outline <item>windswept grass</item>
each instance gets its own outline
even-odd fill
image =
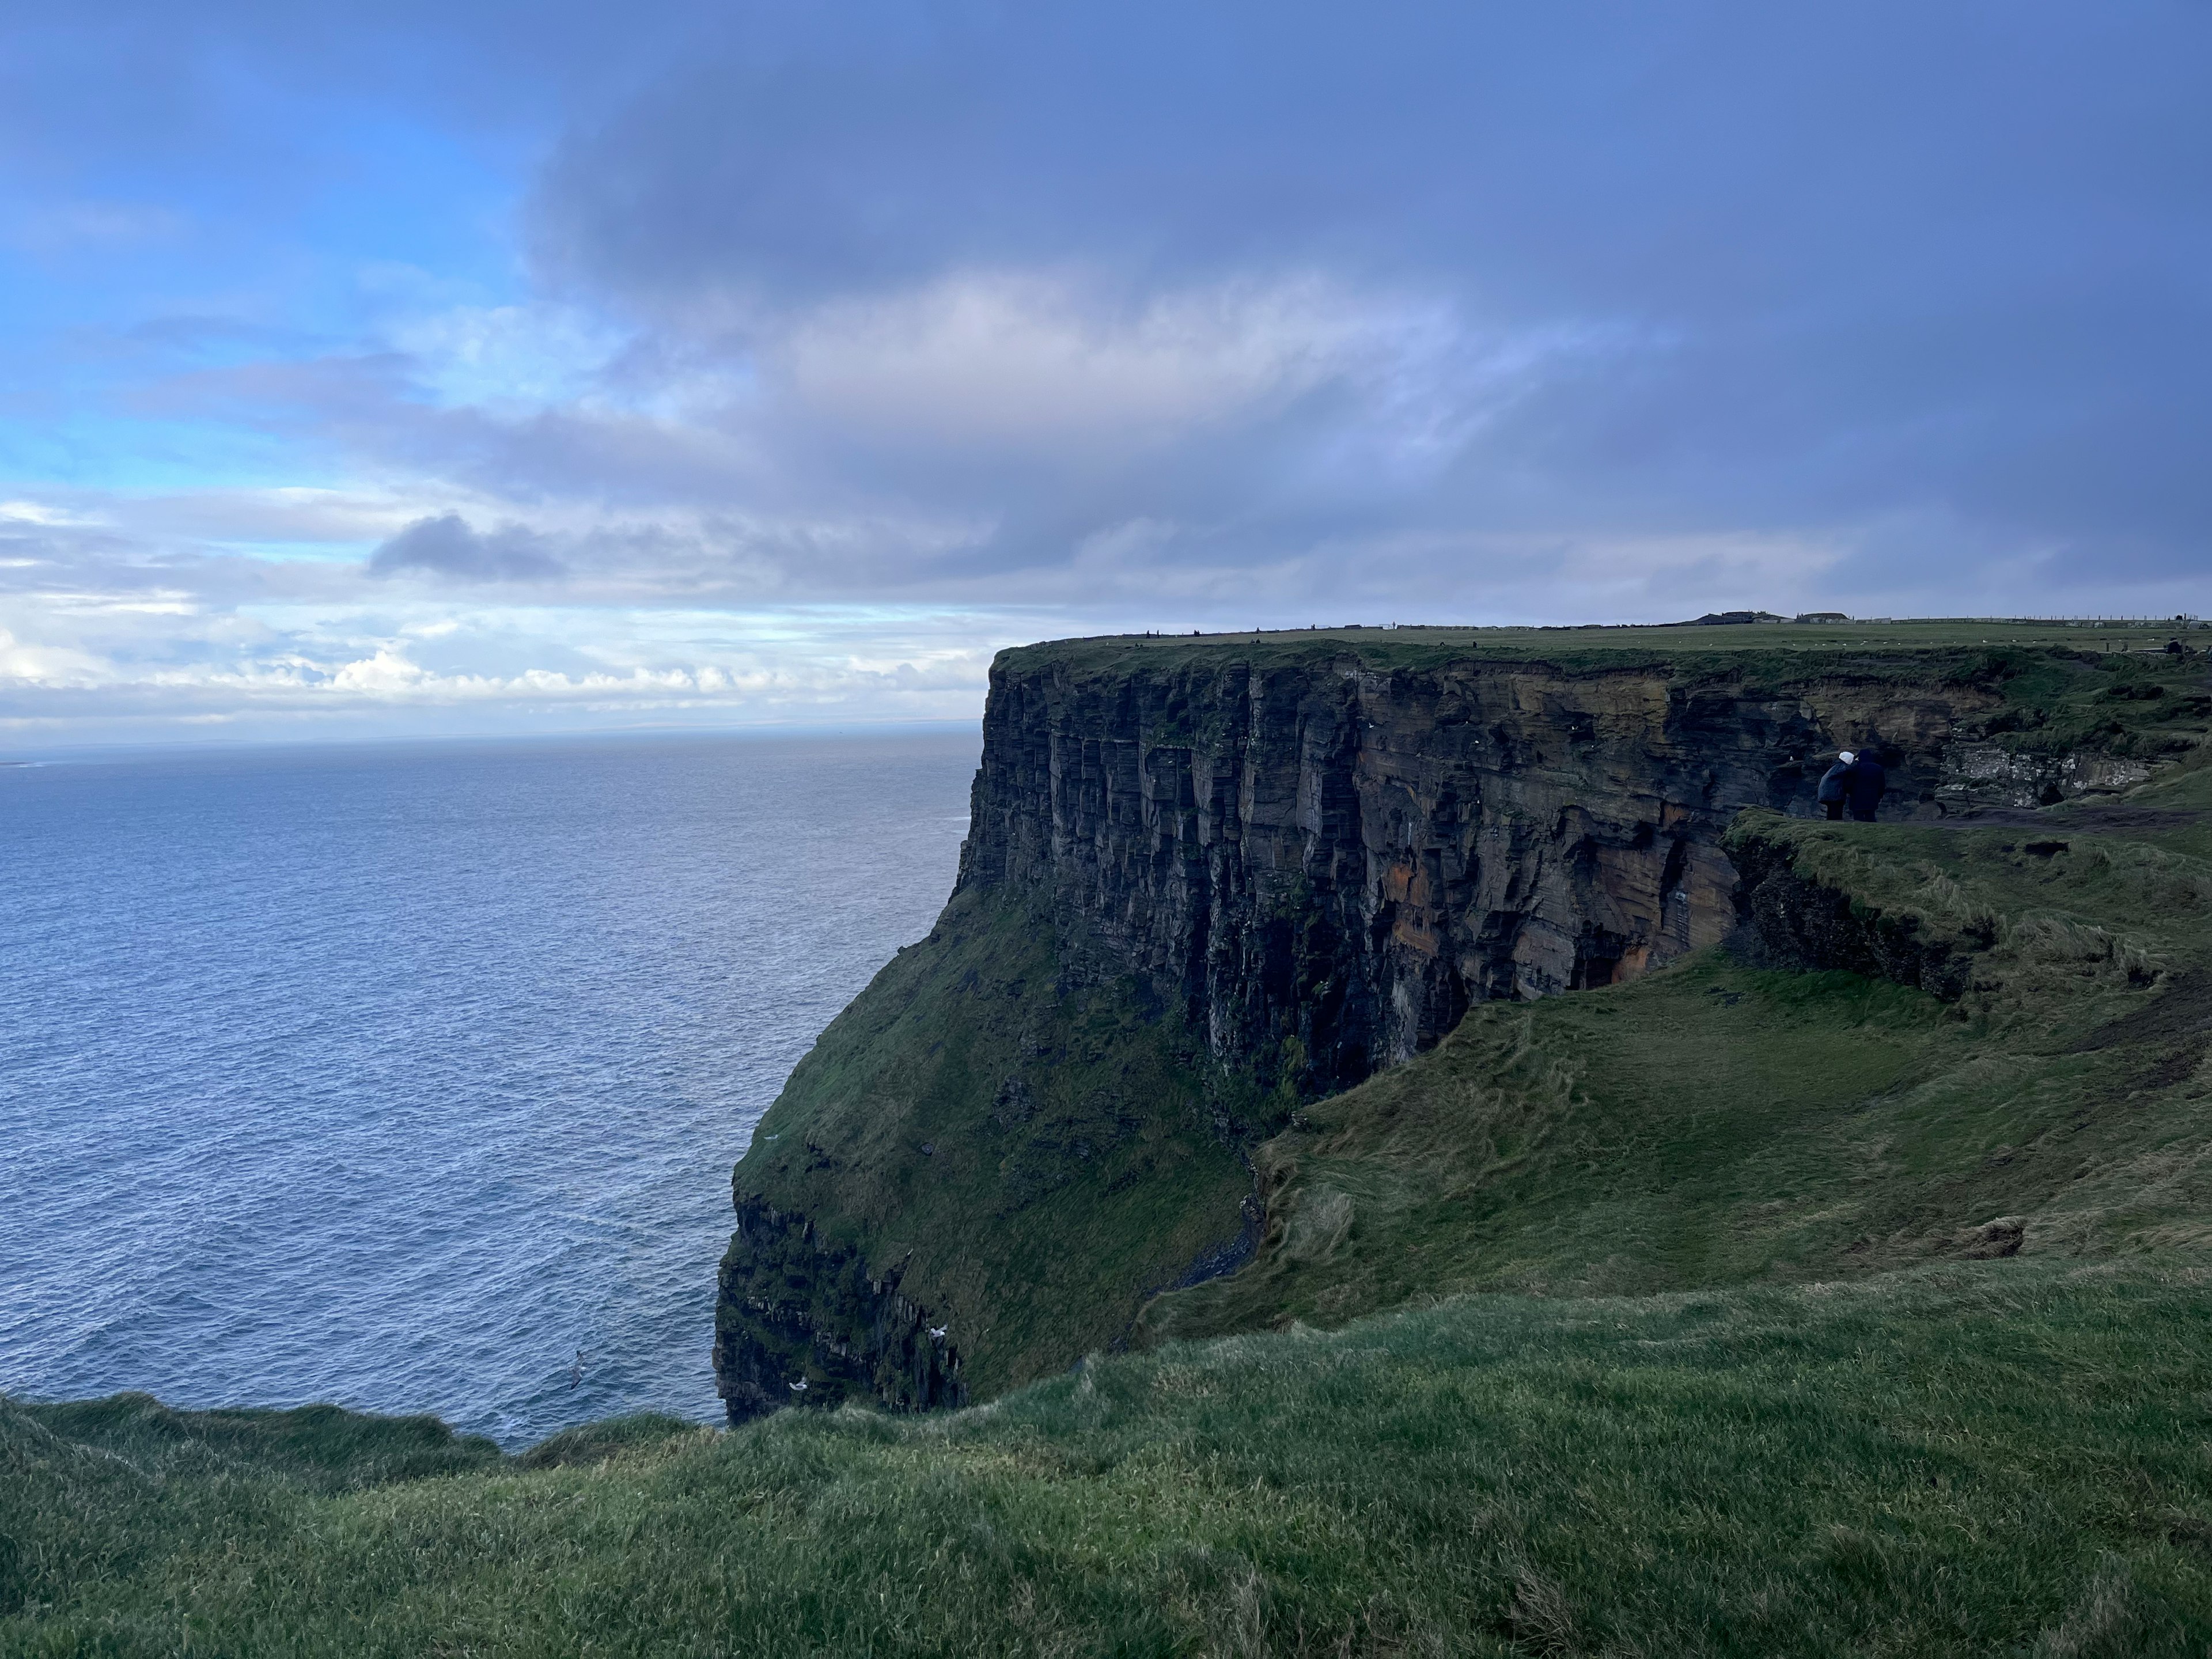
[[[2177,1266],[1970,1263],[1847,1284],[1595,1301],[1480,1297],[1368,1320],[1333,1335],[1300,1330],[1103,1359],[985,1407],[937,1419],[792,1413],[724,1435],[659,1419],[613,1425],[517,1461],[452,1443],[446,1468],[398,1470],[372,1424],[265,1417],[267,1456],[226,1420],[125,1405],[0,1407],[0,1533],[9,1538],[0,1650],[10,1655],[517,1655],[2199,1654],[2212,1638],[2212,1279],[2193,1261]]]

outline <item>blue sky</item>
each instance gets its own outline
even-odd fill
[[[727,5],[209,4],[85,5],[0,25],[0,744],[972,715],[993,649],[1054,633],[1368,621],[1665,620],[1738,605],[1908,614],[2212,611],[2212,9],[2200,4]]]

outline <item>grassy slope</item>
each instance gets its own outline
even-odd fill
[[[1146,1005],[1133,981],[1094,972],[1060,949],[1050,920],[988,894],[956,899],[927,940],[903,951],[833,1024],[796,1070],[736,1172],[739,1189],[817,1218],[830,1241],[864,1243],[878,1273],[915,1254],[901,1291],[949,1325],[978,1398],[1121,1337],[1149,1291],[1173,1283],[1193,1258],[1238,1236],[1250,1175],[1219,1134],[1196,1048],[1176,1018]]]
[[[325,1419],[313,1431],[353,1440],[302,1463],[299,1426],[267,1419],[290,1451],[264,1458],[235,1430],[133,1401],[93,1410],[0,1405],[0,1650],[12,1655],[1094,1654],[2196,1654],[2212,1645],[2212,1281],[2191,1257],[2153,1265],[1973,1262],[1853,1283],[1612,1300],[1479,1298],[1365,1321],[1339,1334],[1275,1334],[1115,1358],[949,1418],[789,1413],[723,1436],[661,1420],[605,1425],[504,1463],[456,1443],[446,1473],[399,1470],[359,1427]]]
[[[1918,913],[1929,930],[1974,923],[1996,934],[1958,1006],[1854,975],[1759,971],[1718,951],[1629,985],[1531,1005],[1482,1006],[1433,1053],[1317,1106],[1257,1155],[1271,1216],[1258,1261],[1240,1275],[1163,1297],[1146,1315],[1152,1334],[1203,1335],[1298,1319],[1338,1321],[1416,1297],[1468,1291],[1634,1291],[1865,1272],[1978,1245],[1966,1233],[2003,1217],[2024,1221],[2026,1251],[2100,1251],[2212,1241],[2212,1118],[2208,1118],[2212,834],[2195,817],[2212,803],[2212,773],[2196,770],[2136,793],[2127,830],[2094,806],[2052,810],[2035,827],[1822,824],[1761,817],[1799,847],[1797,866],[1893,914]]]

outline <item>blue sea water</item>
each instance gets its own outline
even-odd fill
[[[709,1421],[718,1414],[708,1362],[714,1265],[729,1237],[728,1170],[796,1060],[898,945],[926,933],[952,883],[979,739],[970,730],[871,736],[684,738],[305,748],[0,768],[0,1391],[54,1399],[144,1389],[177,1405],[337,1403],[380,1412],[430,1412],[514,1447],[589,1419],[650,1407]]]

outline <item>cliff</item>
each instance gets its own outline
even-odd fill
[[[1063,642],[1004,653],[994,666],[958,888],[939,929],[886,969],[798,1068],[733,1178],[741,1212],[805,1218],[769,1247],[750,1223],[724,1262],[716,1364],[734,1415],[866,1387],[890,1404],[927,1404],[954,1377],[980,1395],[1127,1336],[1146,1297],[1242,1261],[1257,1213],[1243,1156],[1297,1108],[1425,1053],[1476,1006],[1625,983],[1718,941],[1737,926],[1737,878],[1722,832],[1744,807],[1807,815],[1819,773],[1838,746],[1875,750],[1892,769],[1887,818],[1939,818],[1984,803],[2020,807],[2141,781],[2160,754],[2191,744],[2204,714],[2185,659],[2103,660],[2047,639],[1991,646],[1956,636],[1877,642],[1820,630],[1585,630],[1550,635],[1433,630]],[[930,1357],[906,1347],[915,1328],[945,1332]]]
[[[1925,808],[1956,781],[1961,735],[1978,738],[2002,698],[1984,684],[1823,665],[1820,673],[1747,679],[1737,665],[1582,665],[1471,658],[1426,670],[1371,668],[1353,653],[1288,648],[1248,655],[1153,652],[1135,645],[1118,661],[1087,670],[1046,647],[1006,653],[995,666],[960,886],[1031,893],[1178,1002],[1215,1059],[1313,1094],[1332,1092],[1432,1045],[1474,1003],[1610,985],[1718,940],[1732,927],[1735,872],[1718,845],[1721,830],[1743,805],[1808,811],[1819,774],[1844,744],[1886,751],[1894,762],[1893,815]]]
[[[1473,641],[1073,642],[1004,659],[963,884],[928,938],[899,952],[799,1066],[735,1175],[738,1229],[723,1267],[715,1359],[733,1419],[788,1403],[991,1404],[951,1418],[788,1411],[726,1436],[650,1413],[575,1427],[515,1458],[437,1423],[336,1409],[174,1411],[140,1394],[70,1403],[0,1398],[0,1652],[676,1651],[1923,1651],[2201,1654],[2212,1645],[2212,1467],[2202,1454],[2212,1314],[2212,757],[2202,661],[1889,652],[1652,658],[1637,636],[1602,652],[1484,635]],[[1396,833],[1449,783],[1478,827],[1558,791],[1565,823],[1619,826],[1644,798],[1674,815],[1683,872],[1733,870],[1727,943],[1668,960],[1671,940],[1558,995],[1485,953],[1530,931],[1440,904],[1427,928],[1474,1001],[1440,1040],[1322,1097],[1327,1076],[1390,1048],[1279,1035],[1276,984],[1191,943],[1266,927],[1269,874],[1292,856],[1337,872],[1281,908],[1346,917],[1328,970],[1388,988],[1428,959],[1377,918],[1415,902],[1392,867],[1462,867],[1471,896],[1511,848],[1553,937],[1596,939],[1583,902],[1630,918],[1660,838],[1581,885],[1543,883],[1558,838]],[[1888,823],[1831,823],[1753,803],[1711,840],[1729,779],[1758,779],[1761,720],[1898,720],[1932,734]],[[1510,770],[1425,719],[1450,695],[1574,712],[1641,684],[1651,711],[1640,748],[1629,715],[1578,775],[1548,714],[1528,717]],[[1230,711],[1179,744],[1122,713],[1195,686]],[[1308,787],[1342,805],[1308,822],[1261,808]],[[1297,744],[1252,743],[1292,692]],[[1769,766],[1770,799],[1801,806],[1803,771]],[[1731,709],[1704,738],[1668,710]],[[1237,1332],[1109,1358],[1086,1350]],[[1713,799],[1681,798],[1709,752]]]

